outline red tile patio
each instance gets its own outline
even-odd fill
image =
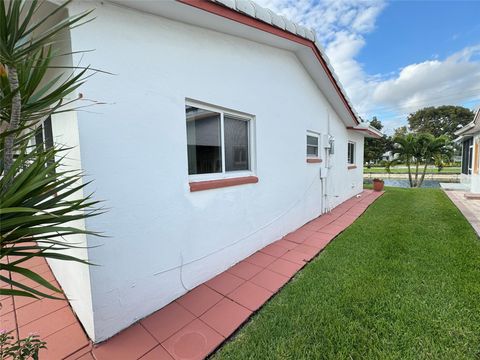
[[[2,304],[0,327],[9,330],[14,329],[17,320],[22,336],[37,332],[48,344],[48,349],[41,352],[40,359],[55,360],[124,360],[202,359],[211,353],[236,331],[252,314],[262,306],[310,260],[314,257],[331,241],[359,217],[382,193],[365,190],[360,197],[351,198],[337,207],[331,212],[311,221],[278,241],[267,246],[205,283],[198,286],[178,299],[101,344],[93,345],[88,339],[67,301],[15,298],[15,311],[12,297],[6,296],[0,298]],[[28,260],[29,268],[41,269],[45,277],[54,278],[47,264],[41,259]]]

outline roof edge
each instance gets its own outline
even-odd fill
[[[477,123],[480,119],[480,107],[476,112],[472,121],[464,126],[458,130],[454,132],[454,135],[461,135],[471,129],[474,128]]]
[[[364,132],[366,137],[377,138],[382,138],[384,134],[382,132],[375,128],[369,125],[367,126],[362,126],[362,124],[359,125],[354,127],[347,127],[348,130],[363,132]]]

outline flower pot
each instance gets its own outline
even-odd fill
[[[384,187],[384,181],[379,179],[374,179],[373,182],[373,187],[374,191],[383,191]]]

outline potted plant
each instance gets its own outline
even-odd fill
[[[378,178],[374,178],[376,179],[373,179],[373,187],[374,191],[383,191],[384,187],[384,181]]]

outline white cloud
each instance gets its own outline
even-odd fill
[[[398,74],[390,79],[374,83],[372,87],[371,102],[371,112],[376,110],[379,112],[392,110],[404,119],[410,113],[427,106],[435,106],[447,104],[464,104],[469,101],[476,99],[480,100],[480,61],[475,61],[474,57],[480,54],[480,46],[468,47],[443,60],[429,60],[407,66],[400,70]],[[387,127],[391,131],[393,127],[393,122]]]
[[[349,0],[325,0],[321,1],[307,0],[256,0],[259,4],[315,30],[337,74],[358,111],[362,114],[362,109],[371,107],[371,86],[373,77],[366,74],[361,65],[355,59],[365,44],[365,35],[375,29],[375,20],[386,5],[382,0],[367,1]]]
[[[320,1],[312,0],[256,0],[259,4],[315,30],[335,70],[357,110],[366,119],[378,114],[386,124],[387,131],[404,124],[408,113],[426,106],[445,104],[461,104],[473,99],[480,99],[480,45],[466,48],[442,60],[434,56],[430,59],[407,65],[393,74],[367,74],[356,58],[366,43],[365,35],[375,30],[375,21],[386,5],[383,1],[327,0]]]
[[[468,93],[475,97],[475,89],[480,95],[480,62],[470,61],[472,55],[476,52],[480,53],[480,46],[464,49],[460,53],[456,53],[442,61],[436,60],[431,60],[409,65],[403,68],[395,78],[383,81],[377,84],[373,93],[373,102],[382,103],[393,106],[405,107],[409,110],[415,109],[417,103],[422,103],[429,102],[433,105],[441,104],[449,100],[460,100],[469,98]]]

